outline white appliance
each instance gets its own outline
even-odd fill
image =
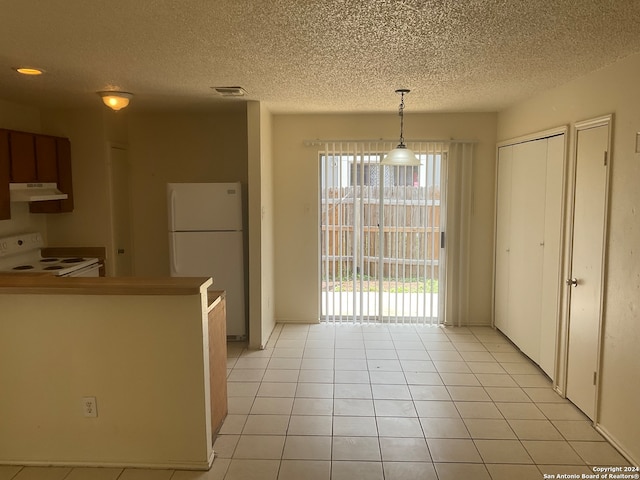
[[[98,277],[100,268],[99,259],[95,258],[75,257],[43,257],[40,250],[45,246],[41,233],[34,232],[0,238],[0,271],[6,273],[49,273],[54,276],[65,277]]]
[[[245,308],[244,247],[243,239],[241,183],[169,183],[167,187],[168,199],[170,263],[170,276],[199,276],[210,277],[214,280],[211,290],[226,290],[227,338],[239,340],[245,339],[247,334]]]

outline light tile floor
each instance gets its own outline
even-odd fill
[[[487,327],[453,328],[374,325],[278,325],[264,351],[248,351],[243,344],[230,343],[228,349],[229,412],[214,446],[217,456],[209,473],[165,470],[61,468],[0,466],[0,480],[384,480],[504,480],[508,479],[539,480],[546,474],[590,474],[594,465],[628,465],[627,461],[593,429],[587,418],[569,402],[555,394],[547,377],[500,334]]]

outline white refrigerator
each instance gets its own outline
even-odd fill
[[[167,187],[168,199],[170,263],[170,275],[178,277],[199,276],[212,277],[213,283],[212,290],[225,290],[227,306],[227,338],[240,340],[247,336],[245,309],[244,251],[243,240],[241,183],[169,183]]]

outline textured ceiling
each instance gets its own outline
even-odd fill
[[[136,94],[129,109],[179,108],[183,109],[206,108],[237,100],[217,98],[210,86],[242,86],[249,92],[248,99],[264,102],[273,112],[369,112],[397,110],[398,100],[393,91],[400,87],[413,89],[406,101],[407,111],[496,111],[532,95],[640,51],[640,0],[629,0],[268,0],[0,0],[0,98],[42,107],[89,106],[100,102],[95,92],[113,87]],[[10,68],[25,65],[46,69],[46,75],[26,79]]]

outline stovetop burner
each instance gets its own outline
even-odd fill
[[[40,254],[45,242],[39,232],[30,233],[0,238],[0,272],[27,272],[31,273],[38,272],[47,272],[52,275],[61,276],[84,276],[84,270],[90,269],[92,275],[95,268],[90,268],[99,263],[99,258],[67,257],[56,257],[50,256],[44,257]]]

